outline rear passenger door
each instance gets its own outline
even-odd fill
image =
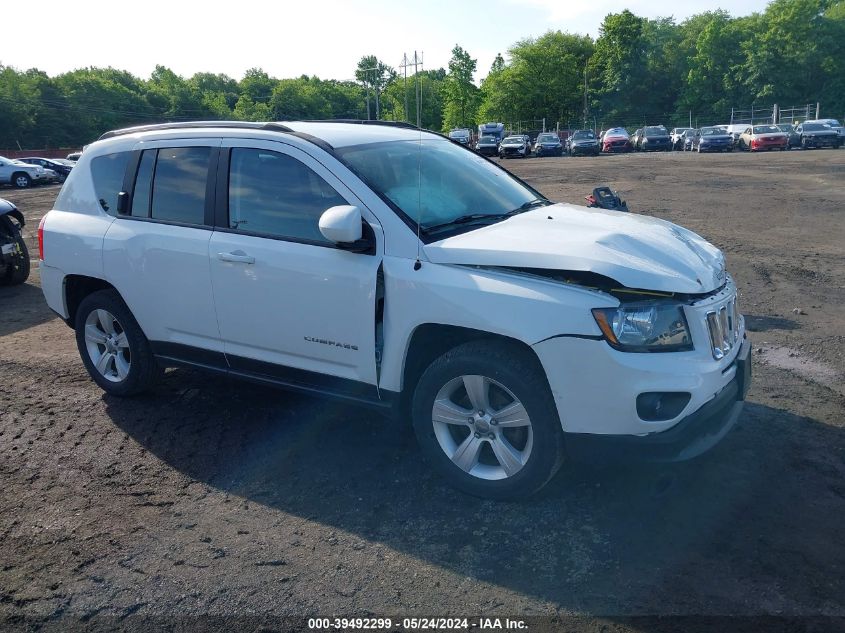
[[[136,146],[125,172],[123,188],[128,204],[116,217],[105,237],[103,255],[106,278],[118,289],[150,341],[156,354],[213,365],[226,366],[214,308],[208,257],[208,245],[212,234],[215,181],[220,139],[197,139],[142,142]]]
[[[304,151],[281,142],[226,139],[221,152],[217,226],[209,247],[212,279],[221,335],[229,364],[236,371],[270,376],[274,379],[356,397],[370,397],[375,394],[376,374],[375,333],[376,286],[383,247],[382,229],[372,214],[328,169]],[[367,229],[375,234],[376,246],[374,253],[355,253],[339,249],[320,234],[317,220],[326,209],[347,203],[361,208]]]

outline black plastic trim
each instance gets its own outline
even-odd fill
[[[229,368],[225,355],[222,351],[215,351],[177,343],[162,341],[150,341],[150,345],[154,355],[158,357],[175,360],[179,362],[226,370],[230,369]]]

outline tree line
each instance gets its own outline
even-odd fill
[[[733,106],[786,105],[821,102],[826,116],[841,117],[845,114],[845,0],[773,0],[763,12],[736,18],[721,10],[698,14],[678,23],[672,18],[645,19],[627,10],[605,16],[597,38],[555,30],[521,40],[496,57],[485,79],[476,85],[477,60],[456,44],[447,68],[409,73],[395,69],[373,56],[364,56],[354,70],[355,80],[325,80],[315,77],[275,79],[259,68],[249,69],[239,81],[224,74],[198,73],[187,79],[160,65],[147,80],[113,68],[81,68],[53,77],[37,69],[21,70],[0,64],[0,147],[40,148],[77,146],[91,141],[106,130],[150,122],[209,119],[264,120],[328,119],[344,118],[420,121],[425,128],[442,131],[486,121],[519,122],[546,119],[547,125],[633,125],[686,122],[690,113],[703,123],[725,122]]]

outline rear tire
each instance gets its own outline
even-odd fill
[[[161,371],[152,353],[149,342],[129,309],[115,290],[108,289],[95,292],[82,299],[75,316],[76,341],[82,361],[93,380],[105,391],[111,395],[123,397],[142,393],[151,387],[160,375]]]
[[[536,359],[517,346],[488,341],[475,341],[460,345],[441,356],[426,369],[417,383],[412,402],[412,414],[414,430],[426,459],[449,484],[471,495],[491,499],[524,499],[542,488],[556,473],[563,460],[563,435],[559,418],[545,375]]]
[[[17,252],[5,273],[0,279],[0,285],[6,286],[23,284],[28,279],[30,272],[30,256],[24,239],[16,224],[7,216],[0,216],[0,243],[15,243]]]

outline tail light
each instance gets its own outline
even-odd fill
[[[46,215],[40,219],[37,233],[39,250],[39,259],[44,262],[44,228],[46,217]]]

